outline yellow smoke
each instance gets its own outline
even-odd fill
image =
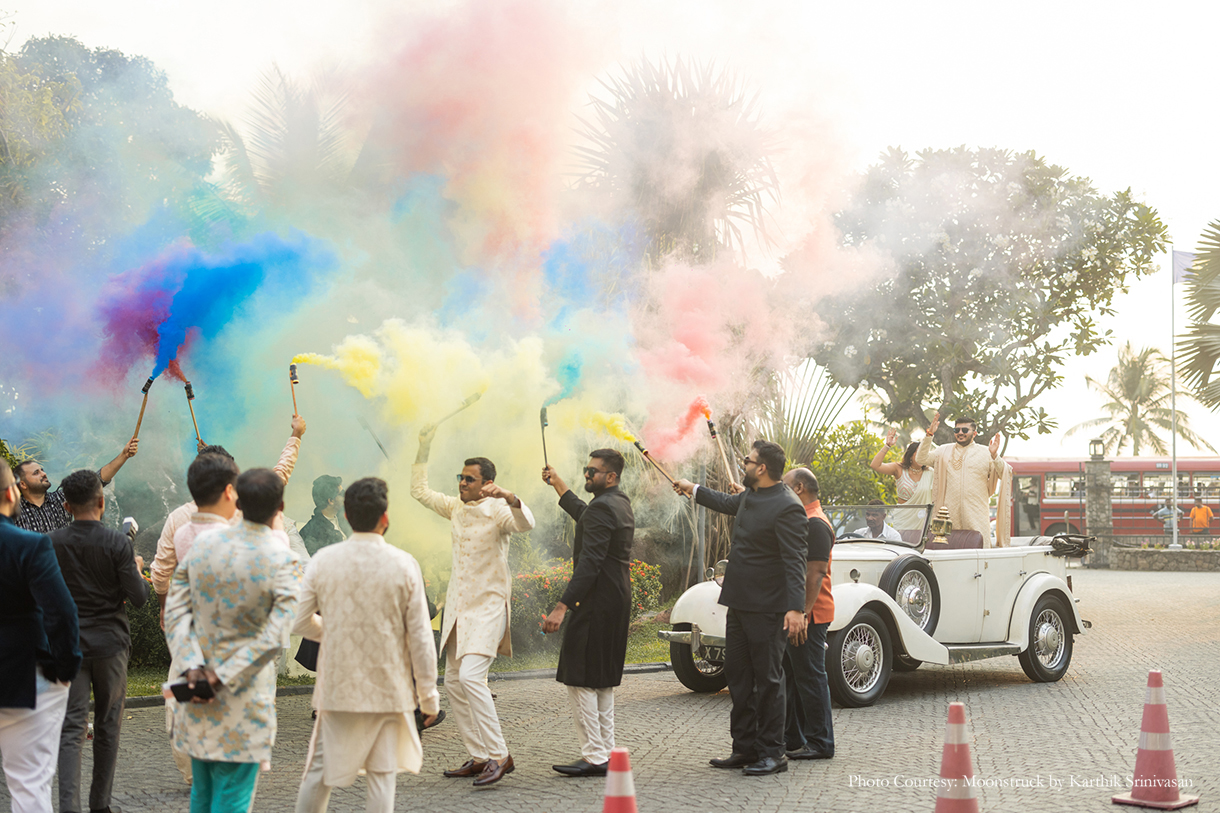
[[[376,392],[376,383],[382,368],[381,352],[376,343],[368,336],[356,335],[346,337],[334,350],[334,354],[329,356],[316,353],[305,353],[294,355],[292,362],[298,364],[308,364],[339,371],[347,383],[355,388],[366,397],[373,397]]]
[[[587,429],[603,432],[617,439],[633,444],[637,439],[629,430],[625,418],[620,414],[615,414],[600,412],[594,412],[585,416],[583,422]]]

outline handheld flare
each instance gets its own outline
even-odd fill
[[[195,397],[192,385],[188,380],[185,384],[185,390],[188,401],[188,405],[195,431],[198,445],[202,443],[195,414],[193,410],[193,401]]]
[[[633,442],[634,444],[644,457],[648,461],[672,484],[675,484],[674,479],[662,468],[638,439]]]
[[[136,427],[132,439],[137,440],[140,429],[147,404],[149,391],[152,384],[153,384],[154,378],[150,376],[146,382],[142,389],[143,395],[143,399],[138,418]]]
[[[726,476],[731,480],[735,480],[735,475],[734,471],[730,466],[722,441],[709,414],[707,417],[707,424],[712,438],[716,441],[723,464],[725,468]]]
[[[295,397],[295,385],[300,382],[297,373],[297,365],[292,363],[289,370],[290,376],[290,386],[294,409],[294,417],[299,414]]]
[[[543,406],[540,412],[540,416],[542,440],[542,446],[544,454],[544,467],[549,467],[545,439],[545,430],[548,425],[547,411],[547,407]]]
[[[479,391],[466,398],[459,407],[438,420],[434,425],[438,425],[443,422],[465,410],[476,402],[481,398],[482,391]]]

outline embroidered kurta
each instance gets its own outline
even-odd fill
[[[179,560],[174,547],[174,538],[178,530],[192,521],[192,515],[198,511],[196,503],[192,501],[175,508],[167,518],[158,542],[154,559],[150,567],[151,580],[154,591],[160,595],[166,595],[175,569]],[[300,438],[290,437],[286,443],[276,464],[273,469],[286,485],[295,467],[300,448]]]
[[[350,786],[359,769],[419,772],[423,759],[413,714],[417,706],[427,715],[439,711],[436,653],[421,568],[411,555],[385,542],[379,534],[356,532],[350,539],[320,549],[307,567],[293,632],[321,643],[314,700],[321,721],[315,736],[322,736],[325,785]],[[375,764],[374,746],[384,725],[397,726],[397,752],[393,767]]]
[[[956,443],[936,446],[930,437],[924,436],[914,458],[919,465],[934,466],[936,472],[933,498],[934,514],[942,506],[947,506],[954,530],[977,530],[982,534],[984,547],[992,547],[990,528],[990,497],[995,493],[997,484],[1001,485],[998,505],[996,546],[1007,546],[1011,521],[1011,500],[1010,495],[1011,467],[1000,457],[992,458],[987,446],[973,443],[964,447]]]
[[[199,535],[175,571],[165,609],[165,627],[171,656],[185,668],[207,667],[215,671],[222,683],[215,702],[207,704],[181,703],[169,698],[174,707],[173,738],[175,746],[198,760],[269,763],[276,732],[275,697],[275,664],[287,628],[294,618],[302,574],[298,557],[265,525],[243,521],[238,525]]]
[[[529,531],[536,525],[533,515],[522,501],[519,508],[510,508],[505,500],[488,498],[465,504],[459,498],[433,491],[428,487],[426,464],[414,464],[412,471],[411,495],[418,501],[441,516],[450,520],[452,525],[452,566],[444,610],[440,648],[444,651],[451,635],[456,634],[456,658],[472,653],[492,657],[512,654],[510,613],[511,579],[508,566],[508,549],[511,534]]]

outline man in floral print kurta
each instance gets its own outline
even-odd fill
[[[191,813],[215,813],[248,810],[252,804],[259,766],[268,767],[276,730],[275,697],[275,663],[283,644],[284,629],[294,618],[302,572],[298,556],[273,534],[270,524],[282,507],[283,483],[271,469],[254,469],[241,474],[237,481],[238,504],[244,514],[240,524],[199,536],[175,572],[165,607],[166,636],[175,662],[190,665],[184,676],[192,686],[205,680],[212,685],[216,697],[210,701],[168,702],[174,704],[173,737],[175,745],[192,757]]]

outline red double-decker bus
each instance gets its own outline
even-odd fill
[[[1085,462],[1078,459],[1034,459],[1005,457],[1013,469],[1013,536],[1022,536],[1088,532],[1085,521]],[[1172,463],[1169,457],[1113,458],[1111,466],[1113,533],[1118,535],[1165,534],[1165,522],[1152,515],[1172,497]],[[1197,495],[1220,517],[1220,457],[1179,457],[1177,461],[1179,520],[1179,533],[1189,533],[1189,512]],[[1220,521],[1213,521],[1213,531],[1220,531]]]

